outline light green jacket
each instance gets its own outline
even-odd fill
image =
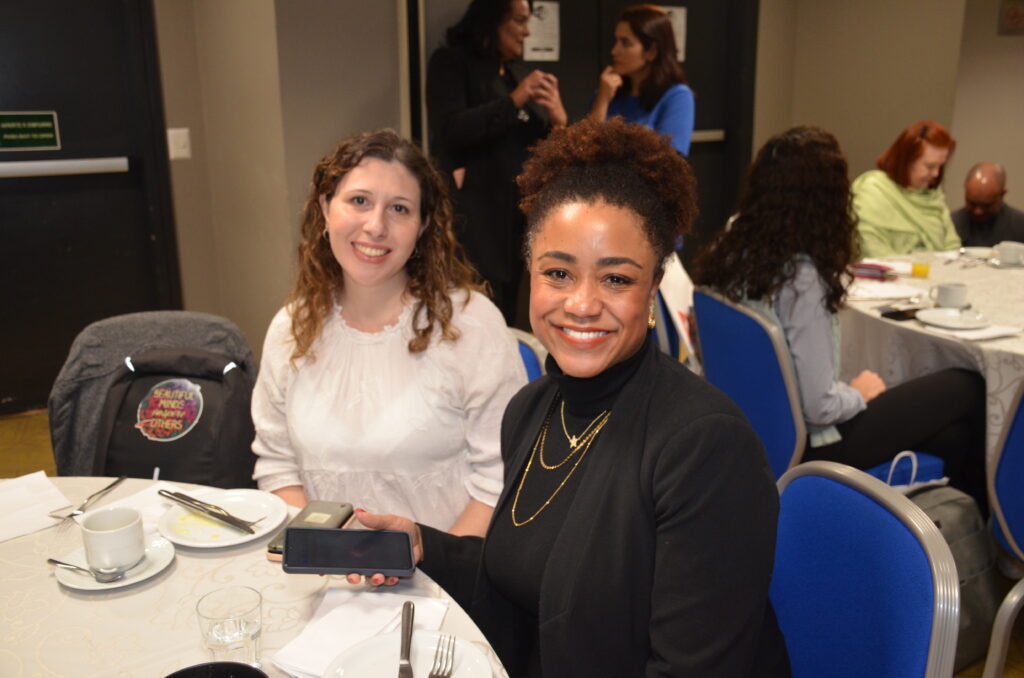
[[[859,176],[852,184],[854,210],[858,219],[858,229],[861,239],[861,253],[863,257],[882,257],[910,253],[916,249],[943,251],[959,248],[961,243],[955,229],[941,188],[917,190],[908,190],[894,182],[882,170],[871,170]]]

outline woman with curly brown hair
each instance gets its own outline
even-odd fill
[[[298,279],[285,307],[277,313],[267,333],[252,408],[257,437],[252,447],[258,457],[254,475],[261,489],[274,492],[293,505],[302,506],[312,499],[344,501],[375,510],[405,512],[428,524],[460,534],[483,534],[502,485],[498,444],[500,418],[509,399],[526,381],[515,343],[496,307],[477,291],[473,270],[465,263],[452,235],[452,212],[442,179],[418,149],[389,129],[350,137],[317,164],[302,216]]]
[[[916,450],[942,457],[951,482],[975,497],[983,508],[986,504],[983,469],[984,415],[984,382],[976,372],[958,369],[944,370],[889,388],[876,373],[865,370],[847,384],[838,378],[838,311],[843,303],[849,281],[847,266],[857,258],[856,220],[852,212],[846,160],[834,136],[816,127],[796,127],[767,141],[749,170],[738,213],[729,226],[697,259],[693,277],[696,283],[714,287],[734,301],[747,303],[782,328],[793,360],[809,439],[805,460],[822,459],[837,461],[862,469],[886,462],[902,450]]]
[[[512,398],[501,426],[506,485],[485,539],[456,538],[396,516],[356,513],[366,527],[406,530],[412,536],[422,568],[467,608],[513,677],[636,676],[718,677],[789,676],[788,659],[768,596],[779,499],[759,441],[734,404],[679,363],[657,350],[648,335],[652,308],[665,261],[678,236],[688,231],[696,214],[696,184],[689,166],[664,138],[637,124],[585,120],[540,142],[519,179],[528,226],[526,248],[531,283],[530,318],[535,333],[549,351],[548,375],[531,383]]]

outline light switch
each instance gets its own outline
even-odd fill
[[[183,159],[191,159],[190,129],[186,128],[168,128],[167,133],[169,156],[170,160]]]

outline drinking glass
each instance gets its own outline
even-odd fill
[[[234,586],[215,590],[203,596],[196,605],[198,621],[204,643],[211,652],[214,661],[234,661],[260,668],[261,606],[261,594],[252,588],[243,586]]]

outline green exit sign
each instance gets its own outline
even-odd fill
[[[10,112],[0,111],[0,151],[57,150],[61,149],[57,117],[56,111],[28,111]]]

